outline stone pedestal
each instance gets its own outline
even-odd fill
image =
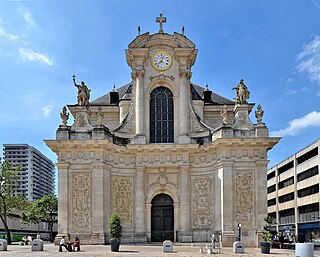
[[[146,136],[142,134],[137,134],[134,139],[133,142],[134,140],[134,144],[146,144]]]
[[[61,124],[57,130],[56,135],[57,140],[69,140],[70,138],[69,131],[70,131],[69,127],[62,125]]]
[[[255,137],[269,137],[269,134],[268,129],[265,125],[264,123],[260,124],[257,124],[255,130]]]
[[[232,126],[234,129],[241,130],[250,130],[254,129],[254,126],[250,120],[249,115],[249,107],[247,104],[243,104],[239,105],[239,104],[235,106],[234,113],[235,120]]]

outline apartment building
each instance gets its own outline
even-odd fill
[[[55,164],[48,158],[35,148],[26,144],[3,144],[4,161],[10,162],[12,164],[23,167],[19,174],[19,181],[20,187],[17,192],[25,195],[28,200],[33,201],[39,199],[45,195],[54,194],[55,179],[54,170]]]
[[[319,171],[320,157],[319,152],[320,140],[318,140],[271,168],[267,172],[267,196],[268,214],[274,218],[274,223],[272,228],[275,234],[278,233],[279,237],[282,236],[290,238],[294,238],[300,242],[312,241],[316,244],[320,244],[320,218],[319,207],[320,201],[319,184],[320,180]]]

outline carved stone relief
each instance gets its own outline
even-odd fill
[[[72,174],[72,202],[71,200],[72,206],[72,224],[75,231],[90,231],[90,193],[91,189],[90,176],[88,173],[82,173],[80,174]]]
[[[193,221],[193,228],[211,228],[213,224],[213,210],[214,202],[212,189],[213,183],[213,178],[208,176],[198,176],[193,178],[192,179],[192,199]]]
[[[124,230],[132,230],[133,226],[133,213],[132,215],[133,209],[133,181],[132,177],[112,177],[112,206],[113,212],[118,212],[121,217]]]
[[[254,204],[254,181],[253,172],[238,172],[236,175],[236,211],[236,218],[237,222],[243,224],[241,225],[247,227],[251,227],[253,226]]]

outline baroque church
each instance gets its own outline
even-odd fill
[[[61,114],[62,123],[57,130],[55,140],[45,140],[46,144],[58,155],[58,231],[57,240],[63,236],[73,236],[77,234],[83,243],[102,244],[108,240],[108,221],[114,211],[120,214],[123,226],[122,242],[162,242],[167,239],[176,242],[207,242],[213,233],[222,240],[223,246],[231,246],[236,239],[238,223],[242,226],[242,239],[245,246],[257,247],[267,210],[266,178],[267,162],[267,153],[280,139],[269,137],[268,129],[262,121],[263,111],[259,104],[255,111],[256,123],[252,123],[249,117],[254,108],[254,104],[247,101],[251,94],[242,79],[235,87],[236,100],[229,100],[213,92],[207,87],[203,87],[191,82],[192,68],[196,61],[197,51],[195,44],[182,33],[166,34],[162,28],[166,18],[161,15],[156,20],[159,24],[159,32],[154,34],[146,33],[137,36],[129,45],[125,52],[127,62],[131,69],[132,81],[94,100],[89,100],[90,92],[84,82],[77,84],[74,76],[73,81],[78,90],[78,103],[67,106],[74,119],[72,126],[67,124],[69,116],[68,110],[65,106]]]

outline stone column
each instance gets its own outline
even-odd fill
[[[179,108],[179,143],[189,143],[190,141],[189,136],[188,138],[189,128],[189,100],[190,102],[189,94],[190,86],[189,84],[189,80],[191,76],[189,69],[185,68],[180,68],[179,72],[180,80],[180,87]]]
[[[145,211],[145,172],[144,174],[145,167],[137,167],[136,174],[135,182],[136,186],[135,191],[135,226],[136,240],[140,241],[146,241],[145,233],[146,233]]]
[[[105,224],[104,221],[104,209],[103,211],[104,195],[103,193],[104,183],[103,175],[104,171],[104,165],[102,164],[96,164],[93,166],[92,179],[92,211],[93,209],[92,216],[92,234],[90,242],[92,244],[103,243],[103,229]]]
[[[137,139],[136,143],[140,144],[144,144],[145,143],[144,122],[145,117],[144,112],[144,84],[143,80],[144,74],[144,70],[142,69],[139,70],[137,69],[132,72],[132,78],[134,79],[135,97],[135,122],[136,132],[135,132]]]
[[[180,171],[180,213],[181,215],[180,220],[179,233],[181,236],[189,236],[191,229],[191,199],[190,180],[189,171],[190,167],[188,166],[181,166],[179,167]]]
[[[59,163],[57,164],[58,170],[58,200],[59,198],[58,205],[58,234],[55,240],[56,243],[59,242],[62,236],[67,236],[69,232],[69,210],[68,206],[70,205],[69,202],[69,197],[70,199],[69,192],[69,170],[70,164],[68,163]]]

